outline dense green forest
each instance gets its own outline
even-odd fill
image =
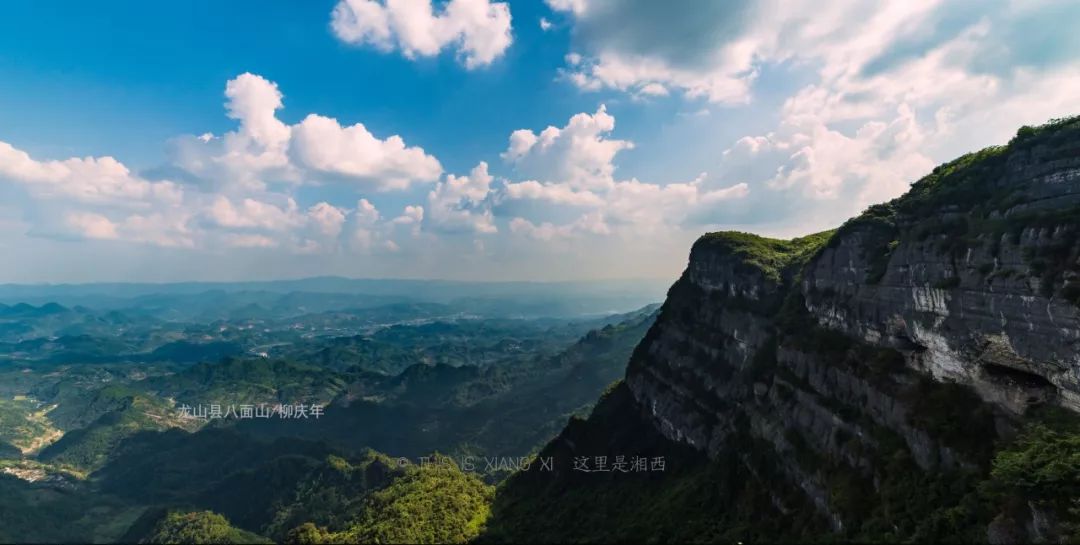
[[[333,317],[265,311],[256,318],[215,318],[213,322],[134,318],[136,308],[104,313],[59,305],[4,307],[0,321],[22,325],[22,334],[79,332],[44,342],[14,341],[0,351],[0,512],[2,541],[73,542],[86,540],[161,543],[274,542],[465,542],[478,537],[486,525],[496,483],[512,471],[512,464],[535,454],[574,415],[586,415],[602,390],[621,376],[627,357],[654,319],[655,306],[628,313],[566,318],[445,317],[443,305],[396,305],[363,310],[364,321],[352,330],[296,335],[296,323],[313,332]],[[191,418],[194,407],[271,407],[319,405],[318,417],[241,418],[237,411],[219,418]],[[467,471],[457,465],[468,458]]]

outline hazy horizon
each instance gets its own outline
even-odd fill
[[[12,282],[0,281],[0,287],[67,287],[117,285],[148,286],[161,285],[208,285],[277,284],[324,280],[339,280],[365,282],[402,282],[480,285],[571,285],[617,283],[649,283],[672,282],[677,278],[619,277],[588,279],[554,280],[464,280],[447,278],[411,277],[354,277],[334,275],[318,276],[281,277],[277,278],[228,279],[145,281],[124,281],[96,280],[80,282]]]
[[[555,317],[594,316],[630,312],[661,301],[673,280],[625,280],[557,282],[470,282],[405,279],[352,279],[338,276],[270,281],[144,283],[26,284],[0,284],[0,311],[27,304],[48,311],[45,305],[58,304],[64,307],[90,311],[129,310],[161,312],[188,319],[214,309],[214,313],[280,312],[286,309],[302,314],[317,311],[352,311],[363,309],[393,308],[402,305],[439,305],[447,316],[462,313],[483,316]]]

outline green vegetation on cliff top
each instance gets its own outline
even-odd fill
[[[768,238],[749,233],[734,231],[713,232],[702,236],[694,245],[695,249],[704,248],[716,249],[742,258],[744,263],[758,269],[772,280],[780,281],[785,271],[803,264],[835,234],[835,229],[788,240]]]
[[[1008,164],[1012,156],[1037,149],[1040,160],[1045,162],[1075,155],[1076,142],[1080,141],[1080,116],[1053,120],[1038,127],[1025,126],[1020,128],[1014,138],[1005,146],[993,146],[967,154],[934,168],[932,172],[913,184],[909,192],[895,201],[901,211],[912,215],[933,211],[947,205],[959,210],[977,208],[976,212],[988,213],[994,210],[1003,210],[1016,203],[1009,201],[1017,187],[1001,186],[997,184],[1007,172]]]
[[[1080,282],[1074,280],[1080,269],[1076,263],[1080,233],[1080,208],[1066,203],[1057,208],[1044,206],[1045,196],[1031,191],[1030,184],[1016,183],[1024,168],[1077,158],[1080,153],[1080,117],[1055,119],[1038,127],[1023,126],[1007,145],[989,147],[943,164],[913,184],[907,193],[889,202],[871,206],[860,215],[845,222],[839,229],[840,236],[857,230],[864,234],[863,245],[871,260],[865,281],[874,285],[883,278],[892,253],[901,243],[932,244],[940,251],[956,256],[966,254],[970,248],[988,245],[995,257],[1007,240],[1017,245],[1025,232],[1049,239],[1023,249],[1030,276],[1039,277],[1041,295],[1049,297],[1056,293],[1080,306]],[[993,261],[980,264],[978,269],[988,280],[1012,274],[1012,270],[999,270]],[[944,279],[934,287],[949,289],[959,286],[959,279]],[[844,236],[833,238],[833,244],[839,244]]]
[[[1076,143],[1080,141],[1080,116],[1053,120],[1038,127],[1023,126],[1006,146],[991,146],[975,152],[965,154],[953,160],[935,167],[932,172],[913,183],[908,192],[890,202],[870,206],[864,213],[849,220],[840,228],[841,232],[865,224],[894,225],[899,213],[918,221],[932,220],[942,212],[969,212],[976,217],[985,218],[1007,210],[1018,202],[1019,193],[1025,188],[1021,185],[999,183],[1009,172],[1009,163],[1014,156],[1023,153],[1033,153],[1043,162],[1076,156]]]

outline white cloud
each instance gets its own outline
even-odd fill
[[[438,55],[444,48],[454,48],[467,69],[473,69],[488,65],[501,56],[512,43],[510,8],[506,3],[486,0],[450,0],[436,12],[432,0],[341,0],[332,11],[331,29],[339,39],[349,44],[370,44],[383,51],[400,49],[407,58]]]
[[[662,84],[653,82],[655,83],[650,83],[643,86],[639,89],[639,94],[647,96],[665,96],[669,95],[668,89]]]
[[[373,242],[381,237],[380,226],[381,215],[375,206],[366,199],[362,199],[357,203],[357,207],[353,215],[354,230],[353,233],[353,240],[357,245],[365,250],[369,250]]]
[[[0,141],[0,190],[6,199],[1,224],[34,236],[118,241],[99,247],[111,251],[126,242],[213,251],[227,257],[274,248],[268,255],[323,254],[303,263],[329,263],[339,254],[403,252],[402,264],[418,256],[439,256],[433,275],[455,266],[483,274],[496,262],[501,274],[543,275],[560,267],[571,277],[588,266],[598,271],[638,271],[659,254],[677,269],[691,240],[704,228],[738,228],[792,234],[833,226],[865,206],[897,195],[935,164],[982,146],[1006,141],[1019,127],[1073,112],[1080,81],[1080,4],[1069,0],[869,3],[862,0],[701,2],[692,7],[649,0],[546,0],[555,13],[539,20],[542,30],[569,29],[572,36],[560,77],[583,89],[624,92],[633,100],[609,98],[609,105],[632,110],[651,100],[669,106],[682,99],[674,119],[641,129],[677,139],[693,132],[698,141],[674,141],[654,147],[651,137],[634,135],[638,151],[604,106],[548,127],[534,126],[511,133],[500,168],[481,163],[466,176],[446,174],[436,158],[410,140],[382,132],[378,126],[323,113],[283,112],[286,98],[275,82],[251,73],[240,74],[225,85],[224,112],[235,126],[218,135],[203,130],[171,141],[168,164],[144,171],[108,156],[43,158]],[[468,69],[488,65],[504,54],[512,40],[509,4],[484,0],[344,0],[334,10],[331,29],[341,40],[421,58],[453,51]],[[573,259],[551,259],[550,248],[573,251]],[[682,163],[711,153],[717,160],[700,165]],[[340,263],[382,265],[385,261],[340,259]],[[711,174],[686,182],[687,174],[703,169]],[[20,244],[17,238],[0,241],[6,250]],[[630,153],[641,153],[632,164],[619,160]]]
[[[327,237],[337,237],[341,232],[346,219],[346,215],[344,211],[326,202],[321,202],[309,208],[307,214],[309,219],[314,226],[318,234]]]
[[[587,0],[546,0],[547,4],[554,10],[559,11],[568,11],[573,13],[576,15],[582,15],[585,13],[588,2]]]
[[[183,214],[172,214],[156,212],[146,214],[140,213],[131,213],[114,209],[105,213],[67,208],[57,212],[55,217],[59,219],[59,223],[54,223],[54,217],[46,213],[37,218],[29,231],[30,235],[51,238],[89,240],[111,240],[165,247],[194,247],[194,241]]]
[[[252,248],[279,248],[298,254],[333,253],[346,249],[368,251],[374,242],[381,239],[389,223],[383,221],[376,207],[366,199],[359,199],[355,209],[347,209],[325,202],[319,202],[301,211],[293,199],[287,199],[280,205],[249,198],[234,203],[219,195],[206,209],[204,216],[214,229],[203,234],[205,239],[219,243],[227,247]]]
[[[0,142],[0,182],[8,182],[26,190],[27,204],[23,205],[23,214],[31,223],[28,232],[37,236],[125,241],[165,246],[190,246],[192,242],[183,223],[191,218],[185,203],[193,196],[180,185],[166,180],[151,181],[131,172],[123,163],[111,157],[91,157],[40,161],[5,142]]]
[[[557,239],[571,239],[581,234],[606,235],[612,233],[601,212],[591,212],[581,216],[576,220],[568,224],[558,225],[548,222],[535,223],[520,217],[513,218],[508,225],[512,233],[543,241],[551,241]]]
[[[396,224],[413,225],[418,225],[423,221],[424,215],[424,209],[422,206],[414,205],[407,205],[404,209],[401,215],[393,219],[392,222]]]
[[[553,10],[564,13],[573,20],[575,41],[581,52],[568,59],[567,79],[584,90],[614,89],[646,96],[656,96],[679,90],[692,97],[703,97],[711,102],[744,103],[750,98],[750,85],[756,77],[756,39],[744,34],[740,24],[754,8],[746,1],[699,3],[692,6],[651,2],[647,0],[546,0]],[[760,9],[780,8],[784,6],[767,6]]]
[[[239,121],[239,127],[221,137],[211,135],[179,137],[171,142],[172,162],[214,191],[245,193],[264,191],[271,180],[298,184],[320,181],[345,181],[380,190],[403,189],[414,183],[432,182],[437,180],[442,170],[440,163],[421,148],[407,145],[397,134],[380,140],[361,123],[344,127],[334,118],[309,113],[299,124],[288,125],[276,118],[275,111],[283,107],[282,96],[276,84],[257,75],[245,73],[228,82],[226,90],[228,116]]]
[[[511,199],[534,200],[544,201],[558,205],[585,206],[601,206],[605,203],[599,195],[585,190],[576,190],[568,184],[560,183],[542,183],[532,180],[516,183],[506,183],[504,187],[505,197]]]
[[[753,90],[765,70],[813,81],[793,94],[778,112],[758,110],[759,118],[779,118],[772,131],[746,135],[725,152],[712,180],[721,185],[748,184],[759,196],[756,221],[767,223],[780,216],[798,224],[800,216],[816,218],[805,229],[831,226],[872,203],[895,197],[935,165],[963,153],[1008,140],[1019,126],[1075,113],[1075,101],[1067,92],[1080,82],[1080,42],[1074,29],[1080,21],[1080,4],[1063,0],[1040,1],[990,0],[959,4],[944,1],[867,3],[860,0],[733,1],[680,6],[637,0],[546,0],[551,8],[565,15],[573,25],[574,44],[563,71],[564,78],[584,90],[614,89],[638,98],[670,93],[745,108],[755,108]],[[761,89],[770,92],[779,86],[775,75]]]
[[[352,232],[351,240],[350,240],[352,249],[360,251],[366,251],[370,250],[374,242],[376,235],[373,230],[361,227],[357,227]]]
[[[270,231],[286,231],[302,223],[302,217],[298,212],[297,203],[289,197],[282,207],[250,198],[242,199],[238,204],[234,204],[229,198],[222,196],[217,196],[207,211],[209,218],[216,226],[235,229],[258,229]]]
[[[5,142],[0,142],[0,180],[6,179],[22,184],[35,195],[43,198],[68,200],[101,205],[144,207],[154,204],[177,204],[183,197],[183,190],[175,183],[168,181],[151,182],[132,174],[126,166],[112,157],[100,157],[72,158],[61,161],[51,160],[38,162],[25,152]]]
[[[116,225],[106,217],[99,214],[88,212],[72,212],[67,214],[66,220],[67,226],[89,239],[115,239],[118,237]]]
[[[393,226],[409,226],[412,237],[419,237],[422,229],[425,212],[423,206],[417,205],[406,205],[402,213],[398,216],[389,221]]]
[[[568,236],[572,233],[569,227],[563,228],[558,227],[548,221],[538,225],[520,217],[512,219],[509,224],[510,231],[516,234],[520,234],[540,240],[550,240],[557,236]]]
[[[357,208],[355,213],[358,219],[364,223],[372,224],[378,221],[381,217],[381,215],[373,204],[366,199],[360,199],[357,204]]]
[[[343,128],[335,119],[312,114],[296,125],[288,125],[275,117],[284,102],[276,83],[247,72],[226,83],[226,115],[240,123],[236,129],[218,137],[209,133],[172,140],[170,164],[155,170],[178,174],[184,183],[144,178],[110,156],[41,161],[9,144],[0,141],[0,181],[24,190],[30,201],[23,214],[34,236],[59,238],[108,239],[168,247],[199,248],[279,248],[294,253],[337,252],[350,240],[370,241],[381,249],[387,247],[390,221],[384,221],[371,201],[359,199],[354,210],[322,201],[302,209],[293,194],[297,184],[349,181],[354,188],[379,190],[402,189],[416,183],[437,181],[442,169],[438,161],[418,147],[408,147],[398,135],[379,140],[362,123]],[[406,217],[419,230],[424,210],[420,206],[406,208]],[[449,188],[457,188],[459,180],[448,177]],[[477,194],[466,190],[464,197]]]
[[[121,224],[120,229],[121,237],[125,240],[157,246],[171,248],[193,248],[197,246],[196,234],[190,224],[191,216],[189,212],[182,210],[175,210],[167,212],[156,212],[148,214],[133,214],[125,218]]]
[[[227,246],[237,248],[274,248],[279,245],[278,241],[264,235],[245,233],[228,233],[223,236],[223,241]]]
[[[636,231],[651,231],[682,226],[691,216],[705,214],[707,208],[725,201],[742,199],[749,194],[748,184],[742,183],[719,189],[708,189],[703,186],[703,177],[688,183],[671,183],[664,185],[644,183],[634,180],[617,182],[605,196],[607,217],[611,220],[621,223]]]
[[[227,98],[226,107],[228,117],[239,121],[241,128],[233,137],[239,140],[238,144],[255,144],[268,151],[280,152],[288,142],[290,135],[289,127],[276,118],[275,111],[283,107],[282,94],[275,83],[271,82],[260,76],[249,73],[243,73],[227,83],[225,94]]]
[[[584,234],[607,235],[616,232],[652,233],[681,229],[684,224],[708,215],[709,209],[725,201],[741,199],[749,194],[749,184],[737,183],[725,188],[706,187],[704,174],[692,182],[659,184],[616,179],[614,160],[618,153],[633,147],[630,142],[608,138],[615,126],[615,120],[602,105],[595,114],[577,113],[563,128],[549,127],[538,134],[528,129],[517,130],[511,135],[509,147],[501,157],[515,165],[517,171],[536,176],[544,181],[505,182],[499,191],[497,200],[505,204],[525,201],[546,206],[551,215],[565,215],[565,208],[584,209],[583,215],[571,222],[559,224],[547,219],[532,220],[519,216],[510,221],[511,232],[542,240],[550,240]],[[543,214],[543,207],[534,206],[531,210]]]
[[[750,86],[757,74],[748,65],[726,71],[708,72],[703,73],[693,69],[674,68],[661,60],[639,55],[631,56],[607,52],[588,59],[579,59],[566,74],[568,80],[582,90],[593,91],[609,88],[645,96],[667,96],[670,87],[682,90],[688,96],[694,98],[703,97],[711,102],[736,104],[749,102],[750,96]]]
[[[493,178],[488,172],[488,164],[481,161],[467,176],[457,176],[450,174],[429,193],[426,221],[438,230],[489,233],[497,232],[488,200]]]
[[[291,133],[290,127],[276,118],[275,112],[283,107],[282,95],[275,83],[255,74],[244,73],[227,82],[225,91],[227,116],[239,122],[238,128],[219,137],[206,133],[198,137],[190,136],[178,137],[171,142],[170,154],[172,163],[215,189],[238,188],[243,191],[260,190],[265,187],[265,178],[297,181],[298,174],[289,161],[287,154]]]
[[[856,0],[737,1],[693,6],[662,6],[643,0],[579,0],[573,4],[548,0],[553,9],[569,12],[575,22],[576,37],[587,54],[583,60],[570,66],[570,80],[587,89],[610,88],[638,93],[647,88],[681,89],[687,96],[721,103],[738,104],[751,101],[751,88],[763,65],[790,61],[819,63],[824,77],[857,76],[861,68],[901,39],[933,29],[931,17],[949,5],[941,0],[918,2],[891,2],[879,5]]]
[[[575,188],[601,188],[609,186],[613,181],[614,170],[613,159],[619,152],[633,147],[632,142],[606,138],[615,127],[615,119],[602,104],[594,114],[583,113],[575,114],[563,128],[549,126],[538,134],[528,129],[515,130],[511,135],[508,148],[501,156],[504,160],[513,164],[517,173],[522,176],[540,181],[563,183]]]
[[[806,116],[790,119],[783,127],[788,134],[777,144],[786,146],[793,152],[778,168],[776,175],[768,182],[775,188],[799,187],[804,196],[817,199],[836,199],[847,186],[859,192],[856,206],[860,207],[901,194],[910,183],[933,168],[934,162],[920,151],[926,139],[910,107],[902,104],[893,120],[887,122],[875,121],[866,122],[850,136],[829,128],[821,119]]]
[[[869,205],[896,197],[937,164],[969,151],[1007,141],[1019,126],[1074,113],[1075,101],[1066,90],[1080,84],[1080,66],[1075,55],[1061,55],[1061,51],[1080,53],[1080,47],[1065,29],[1080,19],[1080,7],[1061,2],[1030,3],[1003,1],[984,2],[982,11],[945,2],[893,3],[869,12],[848,2],[823,3],[813,25],[802,26],[774,39],[761,53],[763,59],[797,58],[812,60],[818,67],[816,81],[793,94],[779,111],[780,123],[769,134],[744,136],[725,152],[722,178],[743,180],[747,174],[771,189],[775,201],[807,199],[800,212],[818,219],[804,229],[817,229],[837,224]],[[1039,48],[1029,49],[1018,25],[1040,28]],[[850,24],[856,18],[866,19],[863,24]]]
[[[407,147],[401,137],[396,135],[380,140],[370,133],[363,124],[358,123],[348,127],[342,127],[335,119],[312,114],[293,127],[292,151],[302,165],[317,171],[348,176],[360,181],[367,181],[382,189],[402,189],[414,182],[428,182],[437,180],[443,169],[438,161],[418,147]]]

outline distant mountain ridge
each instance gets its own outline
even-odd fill
[[[581,294],[618,293],[662,289],[666,281],[662,279],[573,281],[504,281],[498,282],[409,279],[373,279],[334,277],[314,277],[301,279],[236,282],[205,282],[123,283],[113,282],[85,283],[36,284],[0,283],[0,302],[21,299],[37,299],[50,296],[63,297],[74,297],[90,295],[119,298],[129,298],[147,295],[170,294],[197,294],[212,291],[235,292],[252,291],[360,294],[391,296],[409,296],[434,301],[465,297],[500,297],[510,295],[541,294],[577,292]]]
[[[83,307],[103,311],[135,312],[169,320],[258,318],[286,313],[301,314],[413,304],[445,305],[448,314],[469,313],[486,316],[521,317],[563,317],[599,315],[630,311],[661,299],[665,282],[653,280],[622,280],[587,282],[459,282],[436,280],[376,280],[327,277],[296,280],[253,282],[134,284],[119,283],[36,285],[0,284],[0,305],[14,305]]]

